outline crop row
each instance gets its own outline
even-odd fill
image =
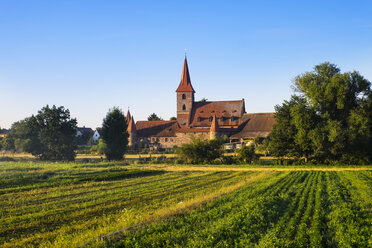
[[[372,231],[371,196],[371,175],[369,171],[351,172],[333,172],[311,171],[309,172],[292,172],[286,175],[281,175],[251,184],[189,213],[168,219],[160,223],[129,231],[121,237],[110,241],[108,246],[123,247],[283,247],[371,247],[372,243],[371,235]]]
[[[4,182],[0,196],[0,246],[9,247],[52,247],[74,247],[104,234],[148,220],[158,215],[167,215],[167,211],[170,207],[181,206],[189,201],[203,200],[210,195],[218,195],[222,190],[236,185],[241,182],[259,180],[278,173],[226,172],[172,172],[129,169],[108,165],[93,165],[74,169],[69,168],[38,168],[33,170],[27,166],[27,171],[17,170],[0,176],[0,180]],[[16,183],[21,181],[23,175],[28,182]],[[36,182],[32,182],[31,172],[34,176]]]

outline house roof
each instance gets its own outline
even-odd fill
[[[130,119],[129,124],[127,130],[129,133],[133,133],[137,131],[136,128],[135,121],[134,123],[134,118],[133,115]]]
[[[220,127],[223,126],[236,126],[242,123],[241,121],[242,117],[245,112],[245,106],[244,99],[240,100],[232,101],[194,102],[190,120],[190,126],[195,127],[199,126],[210,127],[212,123],[212,119],[215,114],[218,123]]]
[[[131,115],[129,109],[128,110],[126,115],[126,119],[128,126],[131,119]]]
[[[211,132],[215,132],[219,131],[219,125],[216,119],[216,115],[214,113],[212,123],[210,129]]]
[[[176,130],[180,128],[179,123],[175,120],[171,121],[137,121],[136,124],[137,133],[137,137],[175,137],[176,135]]]
[[[195,93],[195,91],[192,86],[190,77],[189,72],[187,61],[186,57],[185,56],[184,62],[182,74],[180,83],[176,91],[177,92],[191,92]]]
[[[77,131],[79,131],[83,134],[84,133],[92,134],[95,132],[90,128],[83,127],[79,127],[78,126]]]
[[[239,131],[230,137],[231,138],[240,138],[238,139],[243,138],[268,137],[275,123],[275,120],[274,113],[251,113],[247,114],[247,113],[243,115],[242,119],[242,123],[239,128]]]

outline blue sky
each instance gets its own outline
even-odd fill
[[[234,100],[245,99],[247,112],[273,112],[275,104],[280,104],[292,94],[291,86],[294,76],[310,70],[317,64],[328,61],[338,65],[342,71],[357,70],[372,82],[372,1],[228,1],[56,1],[0,0],[0,127],[9,128],[12,123],[34,114],[45,105],[62,105],[69,109],[73,117],[77,118],[79,126],[99,127],[109,108],[119,106],[125,113],[129,107],[136,120],[144,120],[153,112],[166,119],[176,115],[176,89],[180,80],[185,48],[186,47],[191,79],[196,92],[196,99],[206,98],[210,100]]]

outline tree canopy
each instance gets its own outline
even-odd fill
[[[289,100],[275,107],[276,124],[273,129],[268,146],[270,152],[275,156],[290,156],[310,158],[323,162],[340,161],[344,163],[367,163],[371,161],[372,155],[372,98],[371,83],[355,71],[342,73],[336,65],[327,62],[316,66],[312,72],[307,72],[296,77],[294,81],[295,94]]]
[[[155,121],[164,120],[162,118],[158,116],[154,113],[153,113],[147,118],[149,122],[150,121]]]
[[[123,159],[123,156],[128,146],[128,139],[129,135],[127,131],[127,127],[128,125],[125,117],[122,111],[119,108],[115,107],[112,109],[110,109],[103,121],[102,128],[102,139],[106,145],[102,145],[104,148],[104,152],[108,160],[119,160]]]
[[[57,108],[54,104],[51,108],[48,105],[40,110],[36,116],[33,115],[13,124],[11,130],[4,143],[6,142],[7,149],[17,148],[32,154],[44,160],[73,160],[75,157],[75,151],[76,147],[75,140],[77,125],[76,119],[71,118],[69,110],[64,108],[63,106]]]

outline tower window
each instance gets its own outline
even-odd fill
[[[212,122],[213,118],[214,117],[210,117],[209,120],[209,122]]]
[[[182,99],[186,99],[186,95],[184,94],[182,94]]]
[[[182,108],[183,110],[187,110],[186,109],[185,103]]]
[[[231,121],[234,121],[235,117],[234,119],[234,116],[231,116]]]
[[[199,122],[201,122],[201,117],[198,117],[197,120]]]

